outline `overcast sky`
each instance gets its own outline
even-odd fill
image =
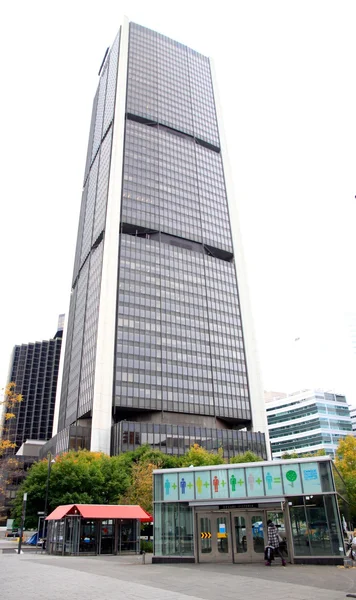
[[[240,208],[241,225],[265,389],[287,391],[309,386],[337,389],[356,403],[356,369],[345,314],[356,310],[355,253],[356,201],[356,77],[356,1],[282,0],[160,1],[64,0],[57,2],[21,0],[3,3],[0,15],[0,36],[2,91],[0,96],[1,142],[1,224],[0,247],[1,304],[0,319],[0,383],[5,385],[12,346],[53,337],[59,314],[68,310],[83,174],[93,98],[98,80],[97,74],[106,49],[112,42],[125,13],[131,20],[158,31],[214,58],[237,202]]]

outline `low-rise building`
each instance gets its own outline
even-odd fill
[[[286,453],[296,453],[301,456],[324,449],[327,454],[333,457],[340,439],[352,434],[352,424],[349,407],[344,395],[316,390],[306,390],[283,397],[279,394],[277,398],[266,400],[266,407],[271,448],[273,457],[280,458]]]
[[[349,408],[351,421],[352,427],[352,433],[355,437],[356,435],[356,407],[352,407],[350,406]]]

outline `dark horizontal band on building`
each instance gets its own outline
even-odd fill
[[[125,223],[121,223],[121,233],[131,235],[137,237],[145,238],[160,241],[160,242],[202,254],[206,254],[227,262],[232,262],[233,258],[233,253],[202,243],[197,242],[190,239],[172,235],[155,229],[147,228],[135,224]]]
[[[124,234],[142,238],[151,239],[162,243],[181,248],[202,254],[206,254],[213,257],[226,262],[233,262],[233,253],[203,243],[199,243],[192,240],[171,235],[161,231],[143,227],[133,224],[125,223],[121,223],[121,233]],[[104,231],[102,231],[92,245],[84,259],[73,282],[72,289],[76,287],[81,272],[90,256],[100,244],[104,237]]]
[[[133,121],[152,127],[156,127],[164,130],[172,134],[189,139],[202,146],[217,153],[220,153],[220,148],[200,138],[194,136],[188,133],[169,126],[158,121],[154,121],[151,119],[130,113],[126,112],[126,118]]]

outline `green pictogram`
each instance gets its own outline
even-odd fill
[[[177,488],[177,487],[176,483],[174,483],[173,482],[172,487],[175,491]]]
[[[207,489],[210,485],[208,481],[207,481],[203,484],[206,488]]]
[[[296,471],[292,470],[289,470],[286,474],[286,478],[290,483],[291,487],[294,487],[294,483],[297,479],[297,475]]]
[[[241,479],[237,482],[238,484],[238,485],[242,486],[244,483],[244,481],[240,478]]]
[[[222,479],[221,484],[223,487],[224,489],[224,487],[226,484],[227,483],[223,480]]]
[[[187,486],[190,490],[193,486],[193,485],[190,481],[187,485]]]
[[[256,479],[256,483],[259,485],[261,485],[262,481],[260,477]]]

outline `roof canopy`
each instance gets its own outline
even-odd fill
[[[78,515],[84,518],[91,519],[137,519],[143,522],[151,522],[153,519],[151,515],[145,511],[138,505],[103,505],[81,504],[59,505],[54,511],[47,516],[46,520],[58,520],[63,518],[66,516],[73,516]]]

